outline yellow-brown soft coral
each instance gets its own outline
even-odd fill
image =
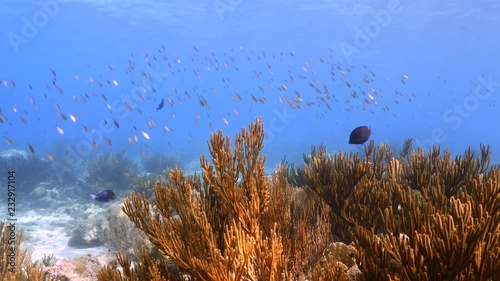
[[[195,175],[186,176],[180,168],[172,170],[167,181],[161,181],[157,184],[152,202],[138,194],[132,194],[130,200],[125,202],[124,210],[135,225],[145,233],[154,246],[158,248],[163,258],[174,263],[180,272],[175,275],[161,262],[151,263],[151,259],[142,258],[140,263],[133,266],[124,255],[118,255],[120,264],[124,267],[123,275],[109,265],[99,273],[99,280],[119,280],[124,276],[129,280],[135,280],[139,275],[143,278],[173,280],[180,277],[193,280],[285,280],[304,279],[321,259],[322,253],[328,244],[330,226],[323,208],[304,199],[306,195],[302,192],[292,192],[287,181],[288,173],[284,167],[278,167],[272,179],[264,174],[265,157],[261,155],[265,130],[260,118],[250,125],[248,131],[244,129],[236,137],[232,151],[229,137],[224,137],[221,131],[211,136],[209,147],[212,161],[203,156],[199,159],[203,170],[202,178]],[[144,263],[150,263],[149,270],[145,270]]]
[[[19,230],[8,226],[4,221],[0,221],[0,280],[7,281],[18,281],[31,280],[35,281],[40,280],[47,280],[45,271],[40,263],[36,264],[32,263],[31,256],[26,249],[21,250],[22,234]]]
[[[490,152],[488,147],[481,147],[481,158],[477,159],[469,148],[464,156],[452,160],[449,152],[444,152],[444,157],[440,156],[439,149],[435,147],[427,156],[420,150],[410,155],[409,160],[401,164],[398,160],[393,159],[386,168],[390,176],[387,180],[393,191],[393,199],[400,204],[392,207],[378,208],[383,221],[381,232],[377,232],[372,228],[356,227],[354,232],[355,242],[359,250],[358,263],[362,271],[364,280],[498,280],[500,276],[500,217],[498,213],[500,205],[500,172],[494,168],[487,172]]]
[[[304,168],[305,184],[331,207],[330,218],[333,233],[338,239],[348,242],[353,240],[358,250],[356,261],[362,273],[362,280],[498,280],[500,276],[500,193],[499,172],[495,169],[489,169],[490,148],[482,145],[479,159],[469,147],[463,156],[452,159],[450,151],[441,152],[436,146],[426,155],[421,148],[412,152],[408,140],[404,152],[399,158],[392,158],[389,146],[384,144],[376,148],[372,142],[365,147],[365,157],[361,160],[357,154],[340,153],[333,156],[327,154],[323,146],[313,150],[310,160]]]
[[[490,149],[482,145],[480,159],[469,148],[462,157],[452,158],[448,150],[443,153],[436,146],[426,155],[421,149],[411,150],[411,142],[407,140],[403,153],[395,158],[388,144],[376,146],[373,141],[365,147],[365,155],[341,153],[331,156],[323,145],[314,149],[300,173],[290,173],[285,164],[277,168],[271,178],[264,174],[265,157],[260,154],[263,147],[264,129],[260,117],[237,135],[232,149],[229,137],[224,137],[220,131],[212,135],[209,144],[211,159],[201,156],[202,175],[185,175],[181,169],[171,169],[168,180],[161,180],[156,185],[152,201],[139,194],[134,194],[125,202],[124,211],[137,228],[143,231],[153,246],[136,253],[137,261],[132,262],[127,255],[117,254],[122,271],[115,265],[106,266],[98,275],[99,280],[400,280],[500,280],[500,171],[489,167]],[[291,174],[293,179],[294,188],[287,182]]]

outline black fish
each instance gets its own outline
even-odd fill
[[[370,137],[371,133],[371,129],[366,126],[362,126],[355,128],[351,133],[349,139],[349,144],[362,144],[366,142]]]
[[[157,111],[162,109],[164,105],[164,100],[162,97],[162,99],[159,105],[158,105],[156,109]]]
[[[111,190],[104,190],[94,195],[92,193],[90,196],[92,200],[95,200],[101,202],[108,202],[114,199],[116,199],[116,197],[115,193]]]

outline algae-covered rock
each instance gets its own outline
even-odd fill
[[[105,220],[100,219],[96,220],[88,219],[77,226],[72,232],[71,237],[68,242],[68,246],[76,248],[87,248],[103,246],[105,241],[104,233],[107,228]]]
[[[45,186],[41,185],[39,185],[30,193],[31,195],[37,198],[41,198],[46,196],[47,194],[47,188]]]

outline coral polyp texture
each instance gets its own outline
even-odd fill
[[[177,168],[170,171],[168,179],[161,179],[156,183],[153,200],[135,192],[125,201],[123,210],[136,227],[142,231],[149,241],[136,251],[135,258],[117,252],[118,263],[104,267],[98,274],[99,280],[500,280],[500,171],[489,165],[490,147],[481,146],[479,158],[470,147],[463,156],[452,158],[449,151],[441,152],[437,146],[427,153],[420,149],[412,150],[411,141],[407,141],[403,152],[394,157],[388,144],[375,145],[373,141],[366,145],[364,155],[340,152],[331,156],[325,146],[314,147],[301,168],[284,163],[276,168],[271,177],[264,173],[265,157],[262,153],[265,127],[258,117],[247,129],[243,128],[233,142],[220,131],[212,135],[208,143],[211,158],[200,156],[201,175],[187,175]]]

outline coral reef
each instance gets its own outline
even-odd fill
[[[121,207],[124,204],[118,204],[109,208],[107,219],[109,227],[105,237],[106,243],[111,250],[115,252],[119,252],[123,254],[126,254],[130,257],[135,258],[135,254],[134,250],[140,248],[139,246],[144,244],[148,245],[149,240],[146,239],[142,233],[128,218],[123,212],[117,212],[116,209],[121,211]],[[123,239],[124,236],[128,239]]]
[[[401,149],[399,153],[399,158],[405,158],[411,153],[413,149],[413,145],[414,141],[412,138],[406,138]]]
[[[134,255],[142,262],[138,263],[134,263],[130,260],[129,255],[121,253],[117,253],[117,262],[112,263],[102,268],[97,274],[97,280],[103,280],[113,281],[124,280],[138,281],[147,280],[163,280],[182,281],[193,280],[181,273],[180,274],[178,267],[167,257],[162,254],[157,250],[152,250],[146,247],[141,247],[136,249],[135,250]],[[118,270],[118,264],[122,270]]]
[[[288,163],[285,158],[282,162],[282,165],[285,166],[288,172],[288,183],[293,187],[303,187],[305,186],[304,175],[304,171],[302,167],[298,167],[293,163]]]
[[[470,147],[462,157],[456,157],[453,161],[448,150],[441,156],[439,149],[435,148],[426,156],[421,149],[410,155],[409,160],[401,162],[395,158],[387,167],[387,178],[382,180],[392,186],[392,199],[399,204],[393,207],[379,208],[378,212],[382,220],[382,233],[377,233],[372,229],[357,227],[354,233],[356,244],[360,251],[358,259],[365,280],[498,280],[500,276],[500,213],[500,172],[495,169],[488,169],[490,151],[488,147],[481,146],[481,158],[475,158]]]
[[[76,248],[88,248],[93,247],[102,246],[106,240],[105,232],[107,225],[102,219],[95,220],[94,218],[80,222],[72,232],[69,240],[68,241],[68,246]]]
[[[145,234],[152,246],[136,249],[134,262],[129,254],[117,252],[117,262],[102,268],[98,275],[99,280],[479,280],[500,280],[500,170],[489,165],[490,147],[481,146],[479,158],[470,148],[463,155],[452,158],[450,152],[435,147],[426,154],[422,149],[413,150],[411,140],[407,139],[400,153],[395,157],[388,143],[375,146],[373,140],[366,146],[364,156],[341,152],[331,155],[324,146],[313,147],[310,156],[304,156],[304,168],[296,168],[283,162],[270,178],[264,174],[264,157],[261,153],[265,133],[260,118],[237,134],[232,151],[229,137],[224,137],[221,131],[212,135],[208,144],[211,158],[199,157],[203,174],[186,176],[181,169],[171,169],[168,179],[157,181],[153,200],[135,192],[125,201],[123,210],[133,224]]]
[[[33,208],[47,208],[56,204],[58,204],[59,200],[67,198],[66,193],[59,191],[53,183],[47,182],[40,182],[30,193],[29,199],[30,207]]]
[[[125,202],[124,211],[139,229],[144,232],[163,257],[155,261],[146,256],[133,266],[123,255],[118,254],[118,260],[123,269],[123,274],[111,265],[105,268],[98,274],[99,280],[118,280],[124,277],[128,280],[148,280],[175,280],[181,278],[185,280],[301,280],[308,276],[320,261],[324,251],[330,243],[330,225],[327,218],[327,206],[314,198],[309,198],[305,192],[291,190],[287,181],[288,172],[285,167],[279,167],[271,179],[264,174],[264,157],[260,153],[263,146],[263,124],[258,118],[256,123],[250,124],[248,132],[244,129],[237,135],[232,152],[229,138],[223,136],[221,131],[212,135],[209,145],[212,162],[203,156],[199,159],[203,170],[202,178],[194,175],[185,176],[182,170],[175,169],[170,172],[170,178],[166,183],[158,182],[155,191],[155,197],[152,203],[139,194],[132,194],[130,199]],[[179,273],[166,266],[168,259],[174,264]]]
[[[27,194],[33,191],[37,184],[44,181],[49,181],[51,178],[51,165],[48,164],[46,160],[41,159],[35,155],[26,153],[26,151],[13,149],[0,151],[0,167],[4,167],[6,169],[16,171],[17,177],[17,191]],[[6,173],[0,177],[0,182],[7,182]]]
[[[59,261],[53,266],[47,269],[47,275],[50,279],[45,280],[55,280],[59,281],[74,280],[95,280],[96,273],[103,265],[107,260],[102,260],[93,255],[88,254],[80,257],[69,259],[64,259]]]
[[[147,155],[143,157],[141,161],[143,167],[146,172],[156,174],[162,174],[165,172],[176,167],[179,167],[180,163],[180,158],[158,154],[150,154],[152,155]]]
[[[22,236],[22,232],[13,228],[3,221],[0,221],[0,261],[1,259],[0,268],[0,280],[9,281],[40,280],[46,280],[44,270],[41,264],[32,263],[30,254],[26,250],[21,250]]]
[[[50,255],[44,254],[42,258],[42,264],[46,267],[48,267],[53,266],[56,260],[54,254],[48,254]]]
[[[118,190],[125,190],[129,188],[133,178],[137,175],[138,171],[137,165],[127,158],[121,153],[112,154],[108,153],[103,153],[87,162],[84,175],[84,182],[90,186],[92,192],[97,192],[105,189]]]
[[[400,154],[400,158],[391,158],[392,153],[387,145],[383,144],[376,148],[372,141],[365,149],[366,155],[362,161],[357,155],[341,153],[329,158],[324,147],[313,150],[311,162],[305,167],[306,185],[319,195],[331,208],[332,234],[344,241],[353,241],[358,250],[356,261],[362,273],[361,280],[497,280],[500,276],[500,232],[500,186],[499,182],[500,172],[496,169],[489,169],[490,147],[481,146],[481,155],[478,159],[470,148],[460,157],[453,159],[449,150],[442,153],[436,146],[426,155],[422,149]],[[407,140],[406,151],[411,147]]]
[[[144,194],[144,197],[148,199],[152,198],[154,195],[154,189],[159,178],[159,175],[155,174],[144,174],[146,175],[142,175],[135,177],[132,181],[132,183],[134,188],[134,192],[138,194]]]
[[[341,242],[337,242],[329,245],[324,254],[321,260],[314,269],[311,274],[311,280],[324,281],[334,280],[341,281],[347,281],[356,280],[356,273],[352,274],[348,272],[349,268],[353,268],[355,264],[354,255],[356,251],[353,246],[348,246]]]
[[[33,190],[30,194],[36,198],[42,198],[46,196],[47,194],[47,188],[41,184],[34,189]]]

